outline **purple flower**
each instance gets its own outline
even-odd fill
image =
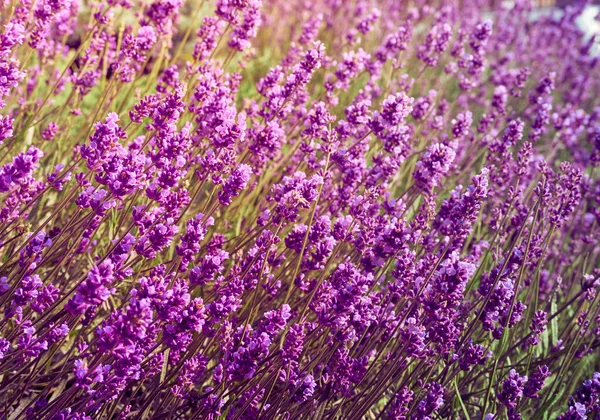
[[[507,379],[503,380],[501,391],[497,395],[498,400],[507,407],[511,409],[516,407],[520,399],[524,394],[524,389],[528,380],[527,376],[520,376],[513,368],[509,372]]]
[[[441,55],[448,46],[452,32],[451,26],[447,23],[437,23],[432,27],[423,44],[419,46],[417,57],[423,61],[428,66],[432,67],[436,66]]]
[[[75,294],[66,305],[66,309],[72,314],[81,314],[91,307],[96,306],[107,300],[112,293],[116,290],[110,287],[114,280],[114,265],[109,259],[102,263],[93,267],[87,275],[85,280],[79,285]]]
[[[538,394],[543,387],[546,379],[551,375],[549,368],[545,365],[541,365],[536,368],[529,378],[524,388],[524,396],[528,398],[538,398]]]
[[[460,138],[464,136],[468,135],[470,128],[472,124],[472,114],[470,111],[466,111],[466,112],[458,114],[454,120],[452,120],[452,133],[455,138]]]
[[[592,377],[592,379],[585,380],[582,385],[569,399],[569,407],[567,411],[559,416],[558,419],[562,420],[581,419],[586,419],[588,414],[597,414],[600,410],[600,372],[595,372]]]
[[[196,33],[197,39],[194,49],[194,58],[198,61],[207,59],[213,52],[217,45],[217,39],[224,27],[224,22],[212,17],[205,17],[202,24]]]
[[[0,193],[11,191],[28,182],[34,170],[39,167],[39,162],[43,155],[43,153],[37,148],[31,145],[27,152],[21,153],[14,157],[12,162],[0,167]]]
[[[183,3],[181,0],[154,0],[146,10],[145,14],[155,26],[161,34],[166,34],[171,32],[175,23],[177,22],[179,15],[179,9]]]
[[[22,23],[10,21],[4,26],[4,33],[0,37],[0,58],[7,58],[11,55],[11,50],[14,46],[19,45],[23,43],[25,39],[25,29]]]
[[[50,122],[42,132],[41,135],[43,139],[47,141],[51,141],[54,139],[59,128],[57,124],[53,122]]]
[[[117,114],[111,112],[107,117],[105,123],[99,122],[95,124],[95,133],[91,136],[89,145],[82,145],[80,151],[81,155],[87,161],[87,167],[91,170],[97,170],[115,151],[119,149],[119,140],[126,138],[126,133],[116,124],[119,120]]]
[[[204,222],[204,215],[200,213],[193,218],[189,220],[186,225],[186,233],[181,238],[181,243],[176,246],[176,253],[182,257],[181,266],[186,267],[193,260],[195,256],[200,250],[201,246],[200,244],[207,232],[207,227],[214,224],[214,219],[210,218]]]
[[[228,206],[241,191],[247,188],[247,184],[252,174],[252,169],[247,164],[241,164],[233,169],[226,181],[224,182],[222,190],[218,194],[219,202],[224,206]]]
[[[231,34],[231,38],[228,44],[231,48],[242,52],[250,46],[250,40],[254,38],[261,23],[261,18],[260,9],[262,5],[262,0],[248,0],[245,5],[243,12],[243,21],[235,27]]]
[[[16,87],[17,87],[21,80],[25,79],[26,73],[19,70],[18,62],[12,60],[8,61],[4,58],[0,58],[0,109],[6,105],[4,98],[10,95],[11,90]]]
[[[427,418],[437,410],[437,409],[441,407],[444,402],[444,389],[439,383],[433,382],[427,385],[429,389],[425,399],[419,402],[417,408],[418,416],[422,418]]]
[[[34,275],[32,276],[26,276],[21,283],[21,287],[17,288],[15,291],[14,299],[14,303],[19,306],[23,306],[30,302],[38,297],[39,291],[43,284],[39,276]]]
[[[0,115],[0,145],[2,145],[5,141],[13,136],[13,127],[14,119],[9,116],[4,117]]]
[[[453,148],[441,143],[436,143],[428,148],[422,159],[417,162],[416,169],[412,174],[418,188],[425,192],[428,192],[438,185],[442,177],[448,173],[455,158],[456,154]]]
[[[420,2],[409,6],[399,1],[217,0],[213,6],[184,4],[183,0],[108,0],[82,9],[79,0],[4,0],[0,33],[0,340],[1,406],[7,418],[85,419],[111,417],[238,419],[339,417],[426,420],[449,417],[522,418],[542,412],[549,418],[580,419],[600,416],[600,374],[592,371],[600,330],[598,310],[600,213],[600,80],[597,38],[584,36],[579,23],[588,8],[582,1],[556,13],[540,14],[526,1],[481,6],[480,2]],[[561,389],[577,389],[569,398]]]
[[[390,417],[396,419],[400,420],[404,420],[408,418],[409,409],[414,397],[414,393],[405,387],[397,392],[392,403],[389,408],[389,413]]]
[[[41,313],[55,302],[59,295],[60,289],[53,285],[49,284],[40,290],[34,301],[31,304],[32,309],[36,312]]]
[[[487,359],[490,355],[485,353],[485,348],[480,345],[475,345],[471,342],[464,350],[463,354],[459,357],[459,365],[462,370],[466,371],[470,371],[473,366],[478,365],[484,365]]]
[[[298,402],[303,402],[308,400],[312,397],[317,385],[312,375],[308,374],[304,378],[297,381],[294,384],[295,389],[297,389],[294,395],[294,400]]]
[[[310,178],[306,177],[305,173],[301,172],[297,172],[291,177],[284,177],[282,184],[275,185],[272,190],[272,200],[278,203],[276,207],[277,219],[282,218],[290,221],[294,221],[298,214],[299,208],[308,208],[310,203],[315,200],[318,194],[318,187],[323,183],[323,179],[319,175],[314,175]]]

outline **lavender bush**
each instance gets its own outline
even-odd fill
[[[173,0],[84,2],[77,0],[3,0],[0,9],[0,417],[4,419],[362,419],[584,419],[600,415],[600,271],[600,76],[597,40],[585,37],[575,24],[586,4],[534,18],[528,1],[491,9],[486,1],[465,2],[222,0],[214,2]]]

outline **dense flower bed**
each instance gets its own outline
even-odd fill
[[[439,418],[584,419],[600,413],[600,304],[600,244],[600,69],[597,40],[585,38],[575,23],[585,4],[535,19],[526,0],[491,10],[486,2],[287,0],[148,1],[118,0],[83,5],[79,0],[4,0],[0,6],[0,287],[0,414],[8,419],[254,419],[435,419]]]

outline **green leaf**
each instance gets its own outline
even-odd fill
[[[554,317],[550,322],[550,326],[552,342],[552,347],[555,347],[557,344],[559,335],[558,332],[558,317]],[[556,299],[554,295],[551,300],[550,311],[551,315],[552,314],[556,313],[557,310]]]
[[[563,383],[560,387],[558,391],[553,394],[555,395],[548,399],[544,405],[538,409],[534,418],[537,419],[541,418],[545,420],[550,418],[552,414],[551,408],[558,402],[564,393],[567,385]]]
[[[168,363],[169,356],[170,350],[168,347],[164,354],[164,360],[163,365],[161,371],[160,382],[163,383],[166,378]]]
[[[457,379],[455,379],[454,382],[455,393],[455,397],[459,404],[462,410],[465,417],[465,419],[470,420],[470,417],[467,409],[460,395],[460,392],[458,388]]]
[[[550,344],[549,339],[550,341],[549,333],[547,329],[545,329],[541,335],[541,341],[543,352],[549,352],[550,350]]]

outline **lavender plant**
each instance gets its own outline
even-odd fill
[[[529,1],[494,7],[480,0],[462,2],[233,0],[172,0],[84,2],[77,0],[6,0],[0,3],[0,418],[11,419],[437,419],[582,419],[600,417],[600,176],[600,69],[597,39],[585,37],[575,24],[587,4],[580,2],[559,13],[536,15]]]

